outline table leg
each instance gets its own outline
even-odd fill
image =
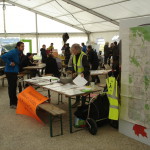
[[[50,89],[49,91],[48,89],[48,93],[49,103],[51,100]]]
[[[63,101],[62,98],[63,98],[61,93],[61,102],[63,105]]]
[[[69,123],[70,129],[70,133],[73,133],[72,128],[72,112],[71,101],[71,97],[69,97],[68,100],[69,114]]]
[[[58,101],[57,105],[59,105],[59,103],[63,104],[62,98],[62,94],[58,93]]]
[[[60,94],[58,92],[58,101],[57,105],[59,105],[60,99]]]

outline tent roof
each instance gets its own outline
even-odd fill
[[[54,20],[70,26],[85,32],[95,32],[114,31],[119,30],[119,24],[120,20],[130,18],[134,18],[138,17],[149,16],[150,14],[150,10],[149,8],[150,4],[150,0],[6,0],[4,1],[12,4],[18,6],[36,13],[47,17]]]

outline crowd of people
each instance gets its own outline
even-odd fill
[[[62,52],[65,57],[65,62],[64,60],[65,68],[66,73],[68,71],[72,72],[72,75],[74,79],[79,74],[83,77],[88,81],[90,81],[90,70],[97,70],[99,67],[101,62],[100,57],[101,59],[101,53],[102,52],[98,53],[93,49],[91,45],[86,46],[84,43],[78,44],[74,44],[70,47],[69,43],[66,43],[62,48]],[[15,108],[17,104],[16,87],[17,89],[17,76],[19,72],[23,72],[31,75],[29,76],[31,77],[35,77],[36,75],[40,76],[39,72],[36,70],[26,71],[26,73],[23,69],[23,68],[29,66],[35,66],[36,64],[33,59],[33,54],[31,53],[27,53],[27,56],[23,54],[24,47],[24,43],[22,42],[18,42],[15,49],[12,50],[2,56],[1,55],[2,60],[6,63],[5,67],[5,71],[8,82],[8,90],[10,101],[10,106],[11,108]],[[45,70],[45,74],[52,74],[57,77],[60,77],[62,72],[61,71],[62,64],[61,59],[53,55],[54,45],[52,42],[48,48],[47,49],[45,44],[43,44],[41,49],[40,50],[42,58],[41,61],[46,64]],[[113,62],[114,64],[113,66],[116,70],[116,67],[119,63],[119,49],[117,43],[118,42],[111,43],[110,48],[108,43],[107,41],[104,47],[104,64],[110,64],[110,58],[113,57]],[[91,78],[91,82],[100,83],[100,80],[98,76],[95,76]],[[75,104],[74,103],[72,107],[76,107],[80,102],[80,96],[77,96]],[[82,102],[84,105],[86,98],[86,97],[82,96]],[[43,69],[42,72],[43,74]]]

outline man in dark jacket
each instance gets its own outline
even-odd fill
[[[99,65],[99,61],[98,58],[97,53],[93,50],[91,45],[90,44],[87,48],[87,54],[89,63],[91,67],[90,69],[93,70],[97,70]],[[92,82],[100,83],[100,80],[98,76],[92,76]]]
[[[118,70],[119,66],[119,49],[117,43],[118,42],[114,42],[113,56],[113,68],[114,70]]]
[[[33,63],[33,54],[31,53],[27,53],[27,54],[21,61],[21,66],[24,67],[30,66],[34,66],[37,65]]]
[[[68,65],[69,60],[71,55],[69,43],[66,44],[64,55],[65,57],[65,65]]]
[[[46,51],[46,45],[43,45],[41,49],[40,48],[42,59],[42,63],[46,63],[47,56]]]
[[[60,73],[58,69],[58,66],[56,60],[52,54],[49,54],[48,59],[47,57],[46,63],[45,74],[52,74],[56,77],[60,77]]]
[[[109,42],[106,42],[104,48],[104,64],[107,64],[107,61],[109,57]]]
[[[90,68],[89,63],[87,57],[87,56],[83,51],[82,53],[82,49],[80,45],[78,44],[73,44],[71,48],[71,49],[73,56],[72,61],[73,59],[72,65],[73,75],[74,79],[77,75],[81,74],[80,75],[83,77],[88,81],[89,81],[90,72]],[[80,96],[78,96],[76,97],[76,101],[72,106],[73,108],[77,107],[80,103]],[[82,96],[82,105],[84,105],[86,100],[86,97],[84,96]]]
[[[22,71],[24,67],[31,66],[36,66],[36,64],[34,64],[33,58],[33,54],[31,53],[27,53],[27,55],[22,58],[21,63],[21,69]],[[38,70],[30,70],[23,72],[26,73],[30,75],[30,78],[35,77],[37,73],[39,77],[40,76],[41,76]]]
[[[10,102],[10,108],[16,108],[17,102],[16,89],[17,91],[17,76],[19,72],[20,61],[21,53],[23,52],[24,48],[24,44],[23,42],[19,42],[16,44],[16,48],[1,56],[2,60],[6,63],[5,70],[6,75],[8,82],[8,91]]]

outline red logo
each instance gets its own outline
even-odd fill
[[[133,129],[135,133],[135,135],[139,136],[141,133],[142,136],[147,138],[147,132],[146,134],[145,129],[147,129],[147,128],[140,125],[135,124],[133,127]]]

